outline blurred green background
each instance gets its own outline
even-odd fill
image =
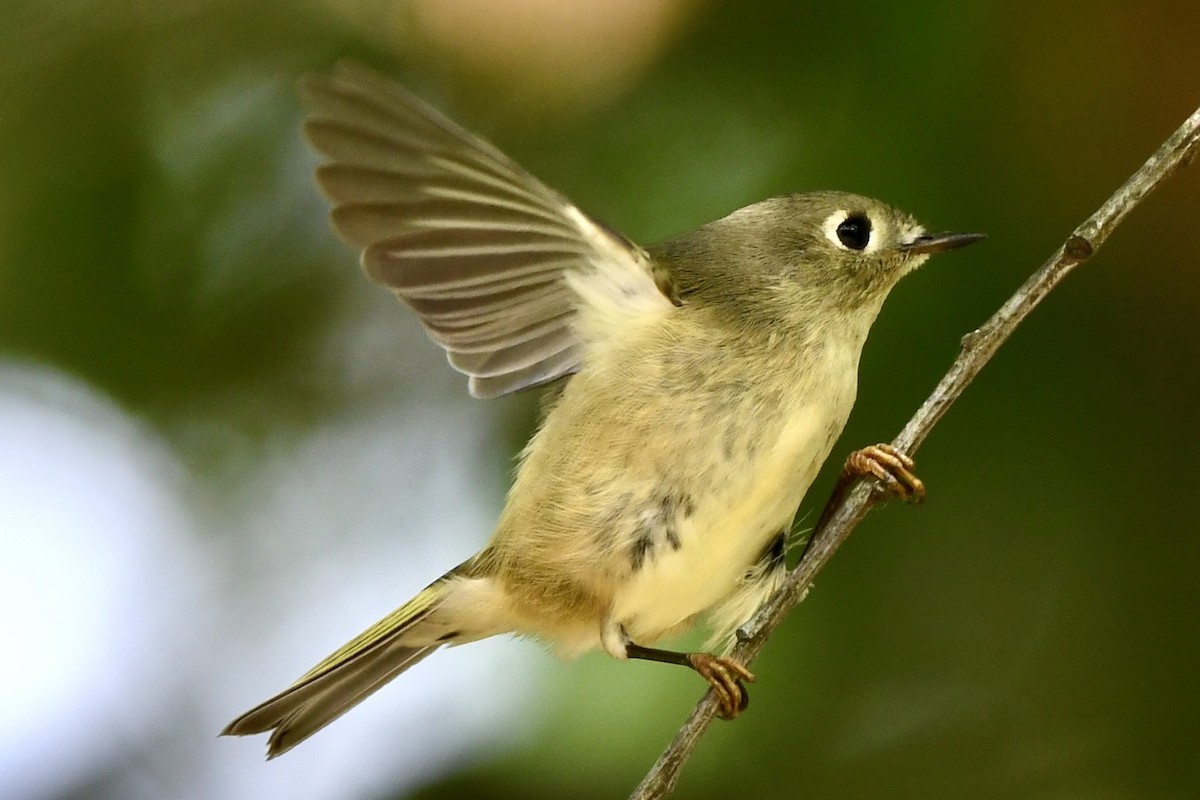
[[[7,632],[0,723],[0,783],[17,797],[622,798],[637,784],[702,692],[694,675],[595,655],[559,664],[528,642],[492,642],[438,655],[286,758],[263,765],[261,741],[214,739],[217,730],[484,542],[535,414],[535,397],[475,403],[409,314],[367,281],[329,231],[299,132],[295,78],[351,54],[392,73],[459,121],[489,138],[596,217],[649,244],[768,195],[810,189],[856,190],[908,209],[934,229],[986,230],[989,241],[907,278],[889,300],[864,353],[858,406],[835,454],[893,436],[949,365],[961,335],[975,327],[1200,104],[1200,5],[1192,1],[846,4],[680,0],[321,0],[248,4],[226,0],[6,2],[0,9],[0,554],[0,616]],[[1200,176],[1193,167],[1162,188],[1024,325],[931,436],[918,461],[930,502],[876,512],[862,525],[758,661],[753,707],[738,723],[714,725],[683,774],[679,797],[1198,797],[1200,548],[1194,494],[1200,481]],[[802,509],[811,522],[833,483],[830,463]]]

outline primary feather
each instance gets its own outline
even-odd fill
[[[312,110],[303,127],[311,144],[327,161],[317,170],[318,183],[333,202],[333,222],[341,237],[361,251],[364,270],[414,308],[431,338],[447,351],[451,365],[470,377],[469,388],[474,397],[493,397],[553,380],[579,369],[581,352],[576,310],[582,302],[636,313],[648,304],[670,304],[655,281],[647,255],[639,248],[598,225],[487,142],[462,129],[405,90],[361,65],[343,62],[330,76],[312,75],[301,81],[302,94]]]

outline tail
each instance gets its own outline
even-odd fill
[[[437,619],[436,611],[449,592],[453,579],[464,567],[458,567],[428,586],[412,599],[322,661],[289,688],[238,717],[222,731],[221,735],[249,735],[271,731],[268,746],[268,759],[281,755],[329,724],[394,678],[445,644],[459,637],[458,632]]]

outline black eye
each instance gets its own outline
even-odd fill
[[[836,231],[839,241],[848,248],[854,250],[863,250],[868,244],[870,240],[871,224],[869,218],[862,214],[855,214],[850,216],[837,226]]]

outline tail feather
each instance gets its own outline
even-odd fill
[[[441,626],[427,624],[445,596],[453,571],[429,586],[403,606],[383,619],[322,661],[290,687],[235,719],[223,730],[221,735],[248,735],[272,731],[268,746],[268,759],[280,755],[314,734],[394,678],[439,648],[446,640],[437,636]]]
[[[364,659],[353,667],[354,674],[343,676],[307,699],[275,724],[268,742],[268,758],[274,758],[286,752],[328,725],[394,678],[436,650],[438,645],[414,648],[394,647],[374,657]]]

